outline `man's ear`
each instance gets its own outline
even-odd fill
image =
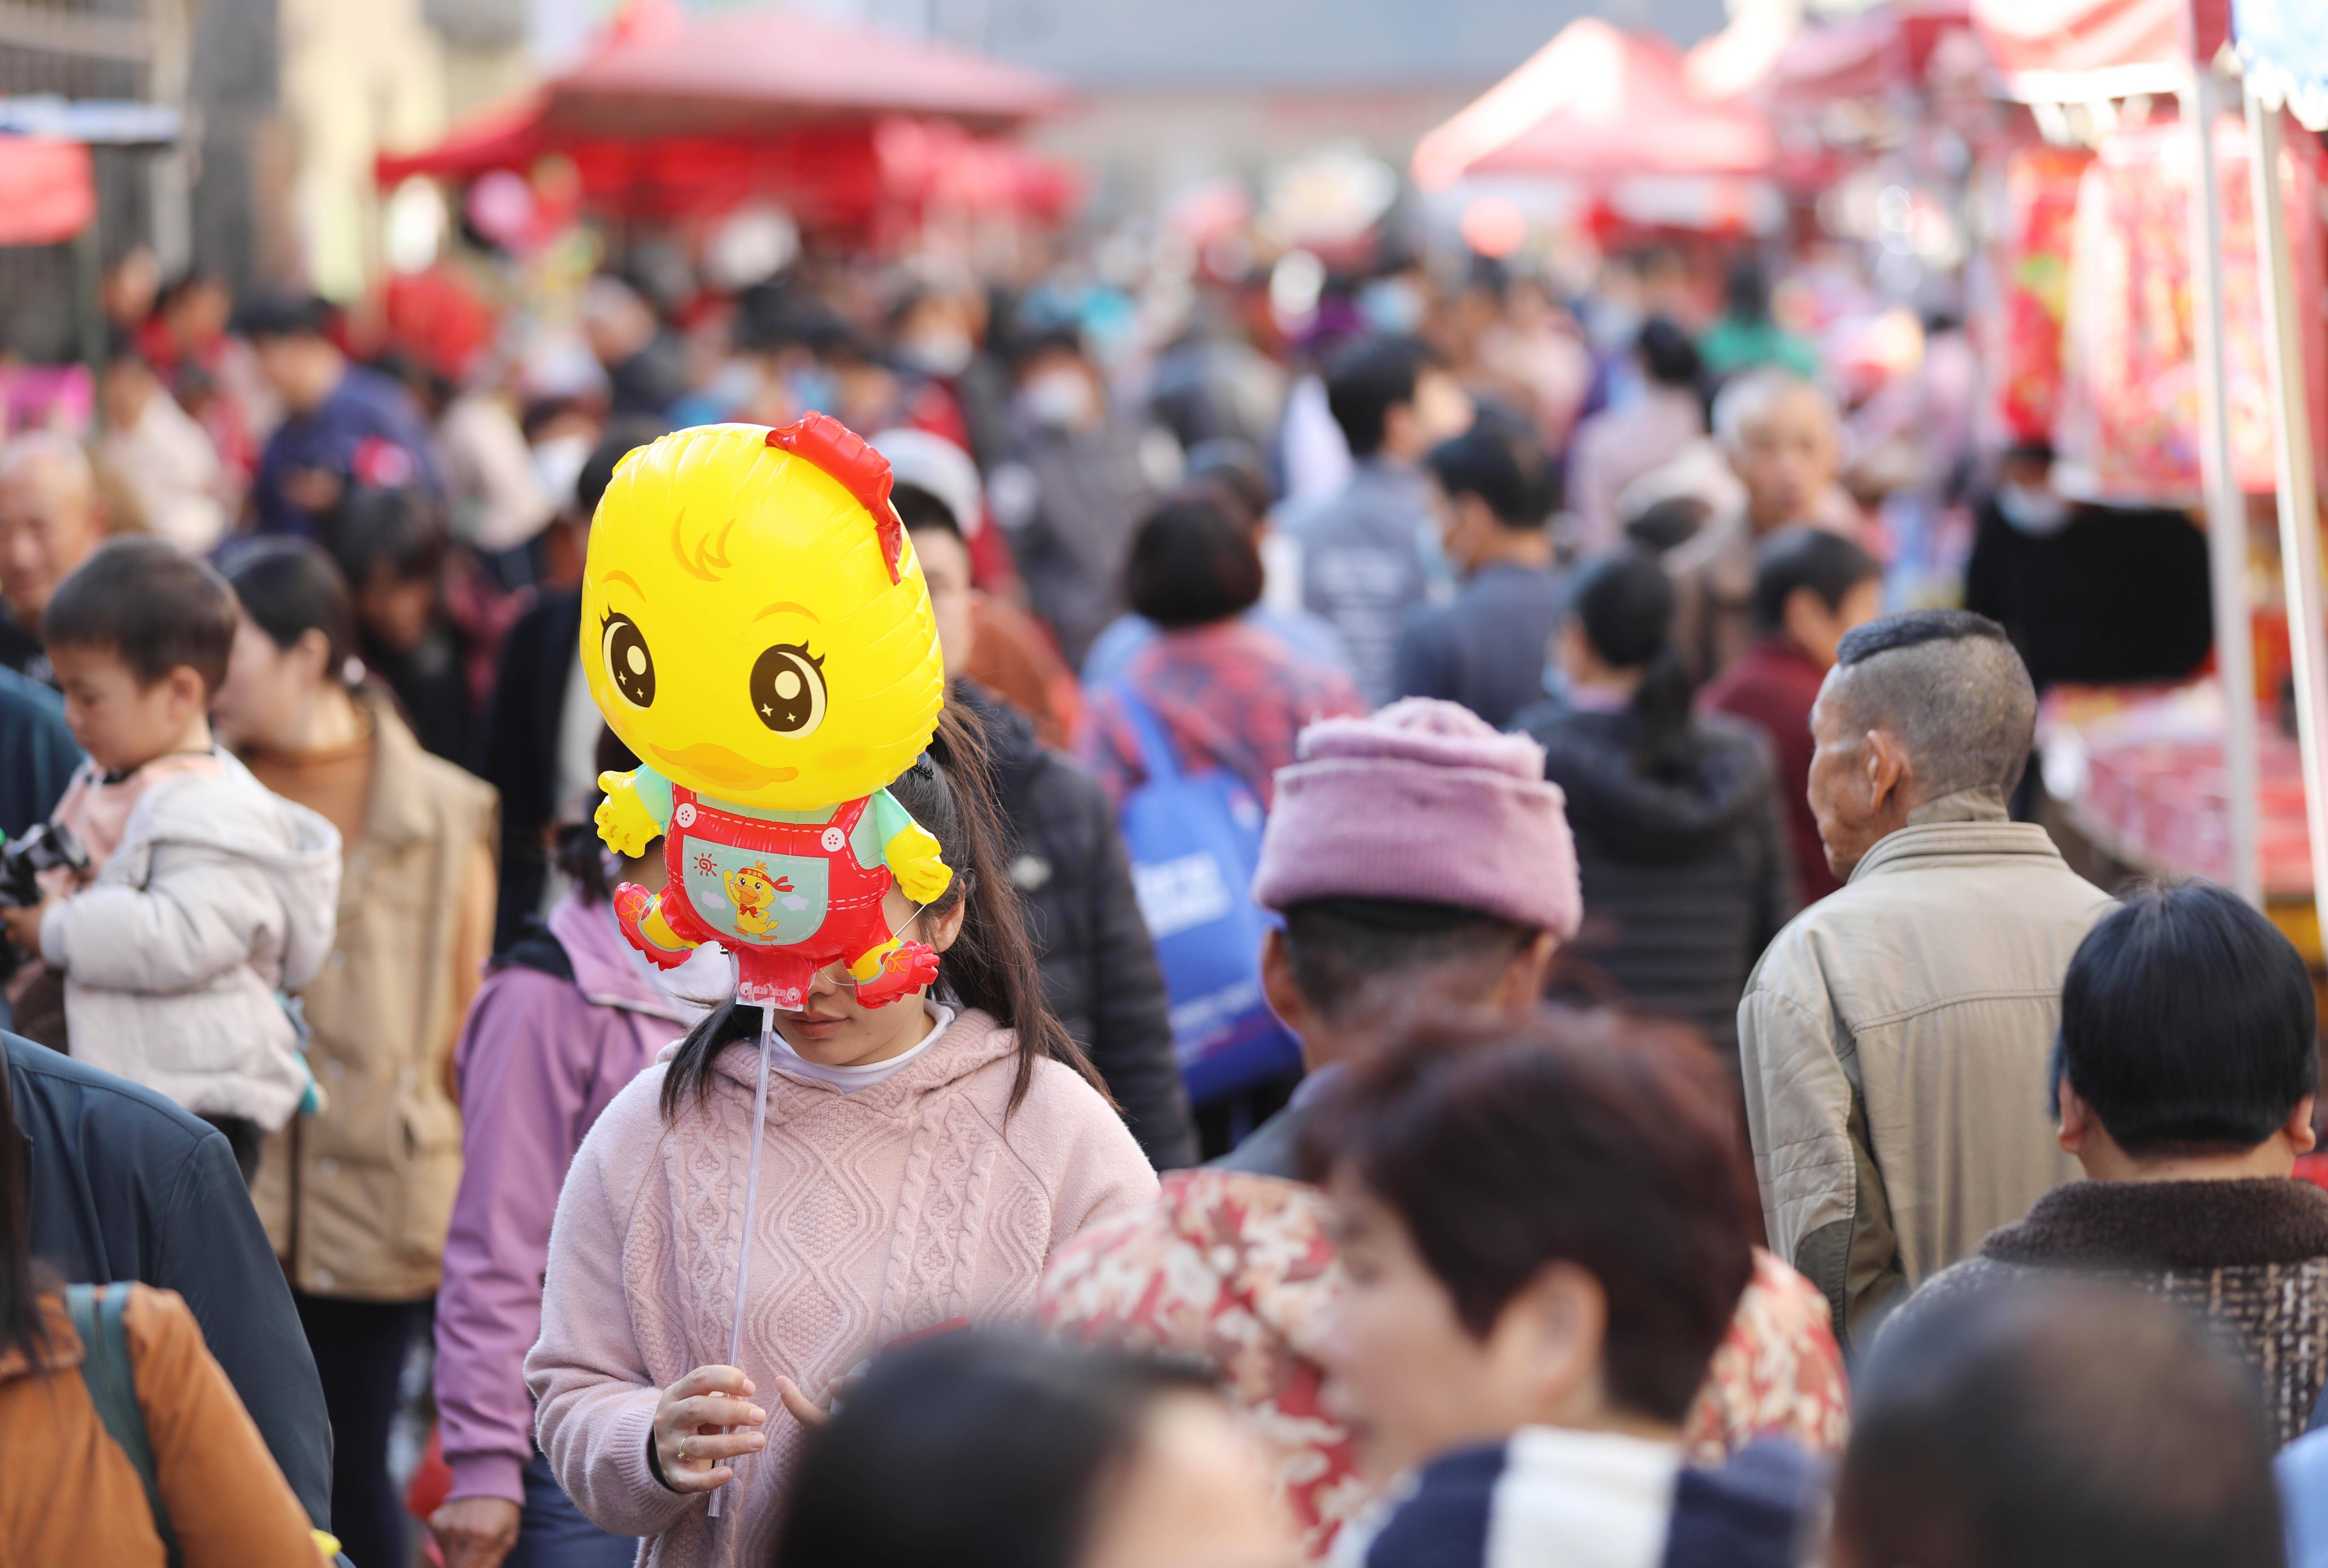
[[[1879,812],[1891,803],[1904,811],[1909,803],[1907,796],[1913,778],[1912,764],[1898,735],[1881,728],[1867,731],[1860,762],[1868,782],[1870,806]]]
[[[1310,1039],[1322,1022],[1298,984],[1289,948],[1282,929],[1272,925],[1264,934],[1261,960],[1263,993],[1272,1009],[1291,1032],[1306,1043]]]
[[[2291,1112],[2282,1129],[2297,1155],[2310,1152],[2319,1141],[2314,1125],[2315,1111],[2315,1095],[2305,1095]]]
[[[1419,418],[1415,399],[1411,399],[1390,405],[1384,412],[1384,438],[1380,451],[1403,455],[1413,439],[1414,427]]]
[[[2056,1086],[2058,1118],[2057,1141],[2061,1149],[2074,1157],[2079,1154],[2095,1122],[2091,1107],[2076,1093],[2064,1072],[2060,1077]]]
[[[1534,1015],[1542,1002],[1552,962],[1560,942],[1551,931],[1538,932],[1506,962],[1488,998],[1491,1009],[1501,1015],[1521,1019]]]

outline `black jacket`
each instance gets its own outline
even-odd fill
[[[1692,719],[1684,775],[1672,780],[1648,777],[1631,755],[1635,721],[1629,713],[1579,709],[1555,699],[1524,711],[1514,726],[1546,747],[1546,777],[1562,787],[1578,857],[1585,921],[1563,958],[1604,972],[1625,1001],[1689,1020],[1725,1052],[1735,1054],[1737,1009],[1745,981],[1766,944],[1796,911],[1793,873],[1769,742],[1759,730],[1716,714]]]
[[[1095,780],[1037,739],[1030,721],[968,681],[957,681],[953,699],[981,720],[992,757],[997,790],[1012,837],[1007,850],[1009,876],[1024,899],[1049,1002],[1074,1038],[1086,1049],[1150,1161],[1162,1169],[1196,1163],[1197,1141],[1173,1049],[1165,987],[1134,893],[1130,867],[1109,798]]]
[[[222,1134],[157,1094],[14,1036],[5,1036],[8,1085],[29,1175],[31,1251],[75,1283],[135,1281],[179,1292],[314,1526],[329,1528],[333,1439],[317,1371],[283,1274]]]
[[[556,812],[558,733],[568,681],[577,672],[581,597],[578,589],[545,591],[512,626],[502,646],[475,771],[501,794],[502,821],[495,950],[509,945],[540,908],[549,864],[544,838]]]

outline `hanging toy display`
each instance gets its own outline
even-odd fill
[[[581,653],[590,692],[611,728],[643,762],[628,774],[604,774],[596,826],[611,850],[635,858],[661,833],[668,880],[658,895],[626,883],[615,895],[616,919],[629,942],[659,967],[676,968],[699,943],[717,942],[736,957],[737,1001],[764,1009],[728,1364],[737,1363],[747,1295],[775,1014],[801,1009],[820,971],[844,964],[860,1006],[882,1007],[918,991],[937,978],[936,953],[895,930],[883,903],[892,882],[918,907],[943,897],[953,878],[935,840],[882,786],[911,767],[932,738],[943,700],[943,671],[926,584],[890,496],[888,462],[836,420],[813,413],[783,429],[734,424],[681,429],[627,455],[617,467],[592,522],[583,587]]]

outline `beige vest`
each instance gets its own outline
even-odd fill
[[[497,800],[491,787],[425,751],[383,699],[361,697],[374,725],[375,752],[363,831],[346,845],[335,949],[301,1000],[311,1028],[307,1062],[326,1100],[320,1114],[297,1117],[268,1141],[252,1197],[295,1288],[312,1294],[378,1300],[411,1300],[434,1294],[461,1164],[460,1121],[442,1070],[462,1022],[455,1011],[455,948],[463,883],[497,829]]]

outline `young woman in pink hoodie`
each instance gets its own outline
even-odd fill
[[[585,1140],[564,1186],[550,1241],[540,1339],[526,1361],[542,1449],[560,1485],[601,1528],[652,1539],[644,1561],[665,1568],[766,1560],[803,1426],[851,1369],[893,1341],[956,1323],[1004,1324],[1030,1319],[1037,1281],[1053,1253],[1087,1225],[1153,1198],[1157,1179],[1080,1053],[1048,1010],[1015,895],[998,861],[1000,835],[975,737],[950,712],[929,752],[890,791],[939,840],[956,878],[938,904],[918,910],[892,888],[892,923],[942,953],[940,980],[928,994],[865,1009],[838,969],[819,975],[803,1012],[778,1015],[740,1366],[727,1365],[753,1104],[760,1010],[726,1004],[615,1098]],[[728,1487],[723,1518],[706,1517],[705,1497]]]

